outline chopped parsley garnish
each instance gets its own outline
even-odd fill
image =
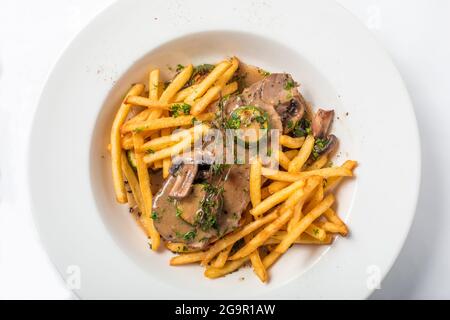
[[[263,76],[265,77],[270,75],[271,73],[263,69],[259,68],[258,67],[258,72]]]
[[[179,72],[185,68],[186,67],[180,64],[178,64],[176,70],[176,72]]]
[[[198,123],[198,119],[195,117],[193,117],[192,119],[192,123],[194,126],[197,121]]]
[[[203,231],[207,231],[211,228],[217,228],[217,223],[216,212],[218,208],[222,206],[222,199],[221,197],[224,191],[223,187],[218,187],[213,185],[209,183],[203,183],[203,189],[205,192],[205,196],[200,202],[200,209],[196,217],[196,223],[198,223],[200,227]]]
[[[190,115],[191,105],[185,103],[181,103],[179,104],[175,104],[171,106],[170,111],[172,116],[176,118],[177,117],[184,114],[185,115]]]
[[[235,113],[234,112],[226,122],[225,124],[225,128],[230,129],[239,129],[241,125],[241,120],[238,114]]]
[[[191,241],[191,240],[195,239],[196,235],[196,231],[194,230],[187,232],[183,235],[183,239],[187,241]]]
[[[288,122],[288,128],[291,129],[293,128],[292,132],[295,137],[304,137],[312,133],[311,126],[311,121],[305,118],[302,118],[301,120],[296,123],[295,124],[291,121]]]
[[[176,210],[176,216],[178,217],[182,217],[180,216],[184,213],[183,212],[177,205]]]
[[[157,212],[156,211],[152,211],[152,213],[151,218],[156,221],[159,221],[160,218]]]
[[[223,173],[226,168],[228,168],[229,165],[225,164],[214,164],[212,165],[211,166],[211,170],[213,174],[214,175],[218,175]]]
[[[156,152],[152,149],[148,149],[146,152],[150,154],[152,154]]]
[[[284,88],[285,90],[289,90],[295,88],[296,86],[295,82],[291,79],[289,80],[285,83]]]
[[[328,146],[329,140],[319,138],[315,140],[315,143],[312,152],[313,159],[316,160],[320,155],[326,148]]]
[[[145,129],[143,127],[140,127],[136,128],[132,131],[135,133],[139,133],[143,131]]]
[[[201,65],[196,66],[193,68],[193,72],[190,79],[187,83],[186,86],[190,86],[196,83],[199,79],[213,70],[215,66],[211,64],[203,64]]]

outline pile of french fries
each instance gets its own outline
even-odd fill
[[[280,148],[276,153],[281,169],[273,170],[264,167],[257,158],[250,166],[250,192],[251,204],[243,216],[240,227],[217,241],[204,250],[196,251],[181,243],[165,242],[165,247],[178,255],[169,260],[172,266],[199,263],[205,267],[205,277],[218,278],[230,273],[250,262],[255,273],[263,283],[268,281],[268,269],[293,245],[330,245],[337,234],[344,236],[348,235],[348,228],[332,208],[335,201],[333,191],[343,178],[352,176],[357,163],[349,160],[339,167],[332,167],[327,156],[322,156],[312,163],[308,162],[314,146],[314,137],[298,138],[280,136]],[[234,93],[238,90],[238,83],[230,82],[240,65],[237,57],[219,62],[200,82],[185,87],[193,72],[193,65],[185,66],[165,88],[158,69],[152,70],[149,74],[147,95],[145,85],[140,83],[133,85],[126,95],[113,121],[110,147],[113,181],[117,202],[122,203],[131,203],[131,196],[140,213],[138,220],[151,240],[151,246],[154,251],[161,247],[160,236],[153,224],[152,211],[151,170],[162,170],[164,179],[168,177],[172,157],[182,153],[201,137],[194,134],[194,126],[201,126],[201,130],[195,130],[204,134],[209,130],[209,123],[216,115],[206,112],[208,106],[223,96]],[[187,113],[170,116],[170,111],[181,102],[190,106]],[[136,167],[131,166],[126,153],[132,149]],[[139,108],[140,112],[130,117],[133,108]]]

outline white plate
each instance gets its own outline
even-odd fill
[[[71,44],[59,60],[48,80],[35,117],[29,149],[29,179],[33,209],[43,243],[60,273],[67,279],[78,266],[81,273],[81,287],[75,291],[81,298],[208,298],[212,299],[241,298],[303,299],[310,298],[365,298],[390,269],[404,242],[414,215],[420,177],[420,147],[415,118],[408,95],[400,77],[389,58],[366,29],[353,17],[333,1],[194,1],[118,1],[94,20]],[[349,158],[358,160],[357,179],[345,182],[338,195],[338,209],[352,230],[349,238],[337,240],[331,247],[297,247],[289,252],[270,270],[271,282],[262,285],[248,268],[218,280],[206,280],[198,266],[168,267],[169,253],[155,254],[149,251],[146,239],[124,207],[115,203],[111,182],[109,158],[106,148],[113,115],[123,94],[131,83],[143,80],[150,65],[165,70],[166,66],[187,63],[213,62],[235,54],[244,61],[272,71],[289,71],[302,85],[302,91],[315,107],[335,108],[338,117],[333,129],[341,142],[338,164]]]

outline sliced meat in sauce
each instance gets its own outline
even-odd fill
[[[211,174],[211,162],[196,165],[188,162],[181,165],[175,162],[171,171],[171,175],[154,198],[153,209],[156,214],[155,226],[163,238],[170,241],[186,243],[189,247],[202,248],[238,227],[243,212],[247,207],[250,201],[249,190],[249,165],[245,164],[241,165],[235,164],[225,168],[226,173],[222,180]],[[224,116],[228,117],[234,110],[242,106],[253,106],[258,107],[267,113],[271,129],[277,129],[284,132],[289,132],[288,125],[290,121],[297,121],[302,118],[305,112],[306,104],[291,76],[287,74],[271,74],[252,84],[240,94],[231,96],[224,101],[223,108]],[[217,193],[211,199],[218,203],[212,206],[205,220],[202,208],[208,199],[208,189],[211,185]],[[218,103],[210,107],[210,111],[217,111]]]

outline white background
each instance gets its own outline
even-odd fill
[[[449,39],[450,21],[450,0],[337,0],[366,24],[391,55],[405,81],[413,100],[422,142],[423,171],[421,191],[415,220],[405,245],[397,261],[378,291],[371,297],[382,299],[412,299],[450,298],[450,170],[450,43]],[[38,99],[48,74],[58,57],[74,36],[113,0],[0,0],[0,298],[7,299],[69,299],[74,298],[55,270],[41,245],[27,202],[27,188],[25,176],[26,149],[29,130]],[[379,128],[392,131],[392,139],[409,139],[394,128]],[[394,177],[385,183],[396,183]]]

